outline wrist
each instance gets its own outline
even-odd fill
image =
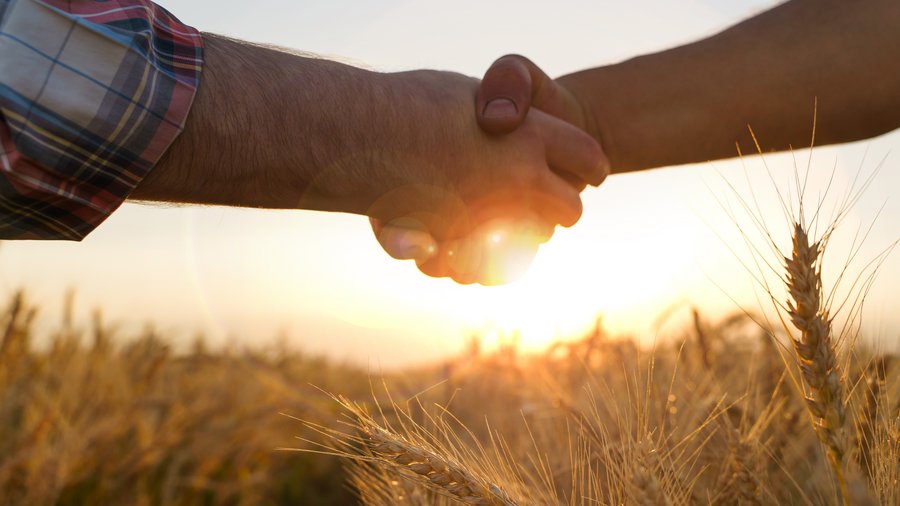
[[[383,143],[382,120],[386,100],[381,74],[331,61],[281,53],[283,60],[271,74],[275,76],[267,105],[273,122],[263,127],[269,132],[261,150],[267,151],[271,165],[263,178],[254,178],[269,187],[269,191],[284,192],[286,200],[276,206],[362,214],[367,202],[369,191],[376,179],[373,168],[377,166],[377,153]]]
[[[319,138],[320,142],[305,142],[297,148],[308,151],[305,157],[314,160],[312,166],[305,168],[302,175],[308,182],[304,207],[322,210],[367,214],[379,198],[392,189],[407,183],[411,176],[406,169],[415,165],[409,162],[422,146],[422,139],[416,139],[414,134],[420,125],[418,91],[412,81],[416,72],[380,73],[347,67],[346,74],[337,79],[340,83],[335,85],[338,99],[318,120],[312,123],[308,132],[309,138]]]
[[[362,213],[387,220],[404,210],[432,208],[438,200],[446,200],[448,192],[452,193],[458,185],[447,165],[447,160],[464,163],[460,158],[469,155],[451,146],[460,140],[451,134],[475,129],[470,126],[475,124],[474,112],[462,105],[471,102],[477,85],[476,80],[454,73],[429,70],[415,70],[375,75],[372,80],[378,98],[372,108],[371,146],[367,159],[370,178],[365,186],[367,207]],[[393,198],[393,194],[402,195],[402,202]]]

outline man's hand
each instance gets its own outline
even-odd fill
[[[598,184],[605,178],[608,164],[598,142],[577,128],[537,109],[521,118],[515,132],[496,137],[479,129],[473,107],[478,81],[452,72],[420,71],[384,74],[205,34],[205,73],[184,131],[164,157],[131,195],[134,199],[276,208],[295,208],[356,213],[369,216],[387,227],[410,229],[427,234],[432,239],[417,254],[408,248],[395,256],[419,258],[423,250],[432,254],[418,263],[421,271],[433,276],[449,276],[462,283],[493,281],[483,271],[495,263],[482,247],[487,240],[494,250],[520,242],[502,239],[528,222],[526,233],[539,241],[556,225],[571,226],[582,212],[579,191],[585,184]],[[379,236],[384,241],[392,236],[381,228]]]
[[[708,38],[653,54],[642,55],[611,65],[584,70],[551,80],[526,58],[508,55],[496,61],[484,77],[477,104],[478,123],[488,132],[512,132],[530,110],[538,109],[584,129],[602,144],[615,174],[713,160],[756,152],[757,146],[747,126],[759,134],[763,151],[788,149],[810,145],[814,108],[816,113],[815,146],[860,140],[900,128],[900,30],[900,4],[895,0],[873,0],[856,4],[851,10],[841,0],[789,0]],[[516,105],[496,108],[512,112],[498,118],[486,113],[490,100],[508,98]]]
[[[461,283],[495,284],[509,279],[514,271],[521,271],[540,243],[548,239],[555,225],[571,226],[581,214],[579,192],[587,184],[599,184],[606,176],[608,164],[600,146],[589,136],[572,125],[539,111],[520,117],[517,131],[500,137],[480,132],[470,105],[478,83],[454,74],[419,72],[412,76],[413,80],[426,79],[430,95],[439,96],[449,93],[454,97],[446,107],[439,101],[427,104],[426,109],[439,105],[445,137],[424,162],[437,169],[433,177],[440,179],[452,174],[453,181],[440,187],[453,189],[450,201],[459,208],[423,220],[412,208],[421,207],[425,202],[397,211],[389,211],[394,220],[382,217],[379,209],[366,213],[374,217],[373,230],[384,248],[394,257],[416,259],[420,269],[431,276],[449,276]],[[458,132],[467,143],[475,141],[476,146],[456,144],[455,136]],[[404,204],[391,202],[389,208],[400,209]],[[420,113],[410,110],[403,114],[411,118]],[[453,217],[453,224],[442,223],[446,217]],[[431,195],[433,203],[444,199]]]
[[[570,188],[545,187],[542,191],[548,194],[536,201],[528,195],[534,191],[496,192],[490,205],[495,215],[478,220],[462,234],[454,234],[450,237],[436,237],[405,218],[391,225],[377,219],[372,221],[373,230],[385,250],[396,258],[415,259],[424,273],[434,276],[449,276],[461,283],[497,284],[510,280],[522,272],[536,252],[538,245],[549,239],[556,224],[571,225],[575,221],[565,222],[540,210],[554,207],[553,199],[546,199],[553,191],[580,192],[588,184],[599,185],[609,172],[609,163],[599,144],[582,131],[584,120],[578,104],[566,90],[558,86],[532,63],[523,57],[509,56],[500,59],[491,67],[477,91],[475,117],[484,131],[494,134],[492,140],[496,143],[511,141],[523,133],[516,130],[533,123],[531,135],[538,134],[526,144],[545,145],[546,163],[554,182],[565,181]],[[589,180],[584,171],[572,170],[580,157],[590,159],[597,169]],[[512,211],[523,199],[530,200],[530,212]],[[541,111],[528,112],[532,104]],[[513,206],[503,212],[502,206]]]
[[[529,111],[533,107],[586,131],[591,132],[587,122],[590,117],[585,114],[584,107],[573,93],[551,78],[529,59],[519,55],[506,55],[496,60],[485,74],[478,91],[476,101],[476,111],[478,122],[483,130],[496,134],[507,134],[517,129],[523,122]]]
[[[428,233],[416,228],[404,227],[402,222],[386,225],[377,219],[370,219],[376,237],[386,251],[396,259],[414,260],[423,272],[434,277],[450,277],[460,284],[479,283],[485,285],[494,285],[507,283],[520,277],[530,265],[540,244],[550,239],[553,227],[531,220],[496,220],[478,227],[461,238],[438,242]]]

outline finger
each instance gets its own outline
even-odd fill
[[[519,222],[513,232],[516,237],[522,237],[536,245],[547,243],[553,237],[555,226],[554,224],[535,219],[527,219]]]
[[[447,264],[450,269],[450,277],[459,284],[469,285],[478,281],[482,274],[482,258],[484,254],[484,235],[476,233],[447,243]]]
[[[552,234],[552,228],[532,220],[510,223],[502,228],[493,223],[479,227],[467,236],[440,244],[440,252],[418,266],[422,272],[433,277],[449,277],[458,283],[466,285],[476,283],[487,286],[504,284],[514,281],[524,275],[536,255],[540,243]]]
[[[580,218],[583,211],[583,206],[578,192],[566,181],[550,170],[546,170],[538,179],[539,188],[531,198],[536,211],[546,222],[559,224],[565,227],[572,227]]]
[[[476,97],[477,120],[482,129],[490,133],[501,134],[511,132],[520,126],[524,120],[531,105],[533,81],[524,57],[508,55],[497,59],[486,72],[479,87]]]
[[[377,239],[384,250],[393,258],[403,260],[412,259],[418,262],[424,261],[437,252],[437,244],[433,237],[423,230],[404,226],[396,222],[385,224],[381,221],[370,217],[370,223]]]
[[[530,266],[539,248],[539,242],[535,241],[534,233],[537,228],[525,223],[518,223],[511,227],[504,233],[490,233],[482,243],[483,251],[478,273],[477,282],[486,286],[510,283],[522,277]]]
[[[494,243],[495,245],[508,243],[511,238],[518,242],[526,242],[536,246],[548,242],[552,237],[556,224],[548,222],[543,219],[534,212],[529,212],[512,220],[506,220],[500,223],[500,226],[488,226],[485,241]]]
[[[479,87],[476,97],[477,120],[482,129],[490,133],[501,134],[508,133],[520,127],[532,106],[541,110],[569,122],[581,121],[580,112],[575,109],[576,101],[566,89],[559,85],[529,59],[519,55],[506,55],[495,61],[485,74]]]
[[[484,256],[487,252],[484,241],[485,237],[480,233],[472,233],[474,234],[441,243],[439,252],[424,262],[418,265],[420,271],[432,277],[448,277],[457,283],[465,285],[473,284],[477,282],[485,285],[484,280],[487,274],[484,270]]]
[[[555,223],[548,222],[535,212],[529,209],[524,210],[513,210],[512,212],[517,215],[485,221],[477,227],[477,233],[482,234],[485,242],[496,245],[508,242],[508,238],[514,238],[518,242],[525,241],[538,245],[548,242],[554,233]],[[516,195],[517,200],[523,200],[521,193]]]
[[[538,131],[545,144],[547,162],[552,169],[579,191],[584,188],[584,182],[596,186],[602,183],[609,174],[610,170],[610,164],[608,158],[599,143],[592,137],[580,129],[569,123],[549,116],[538,111],[533,111],[533,115],[537,124]]]
[[[453,275],[448,262],[448,249],[446,243],[439,243],[437,247],[437,251],[431,256],[421,261],[416,262],[418,269],[425,275],[436,278],[449,277]]]
[[[579,177],[567,172],[554,170],[557,175],[564,180],[571,186],[579,193],[585,190],[588,184]]]

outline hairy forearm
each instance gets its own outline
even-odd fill
[[[213,35],[205,34],[204,75],[184,130],[160,162],[133,193],[132,199],[256,207],[359,211],[365,198],[357,184],[367,178],[368,159],[382,142],[379,138],[385,128],[371,128],[387,120],[379,109],[387,100],[382,75],[327,60],[306,57]]]
[[[748,127],[758,134],[762,150],[781,150],[810,144],[814,105],[817,101],[816,145],[839,143],[871,137],[900,127],[900,3],[893,0],[873,0],[852,3],[839,0],[793,0],[698,43],[559,78],[561,83],[573,92],[587,110],[588,126],[605,147],[615,173],[736,156],[738,148],[745,153],[756,152]]]

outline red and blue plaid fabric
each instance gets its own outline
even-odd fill
[[[202,41],[200,34],[154,3],[143,0],[0,0],[0,239],[82,239],[116,209],[156,163],[183,128],[201,73]]]

